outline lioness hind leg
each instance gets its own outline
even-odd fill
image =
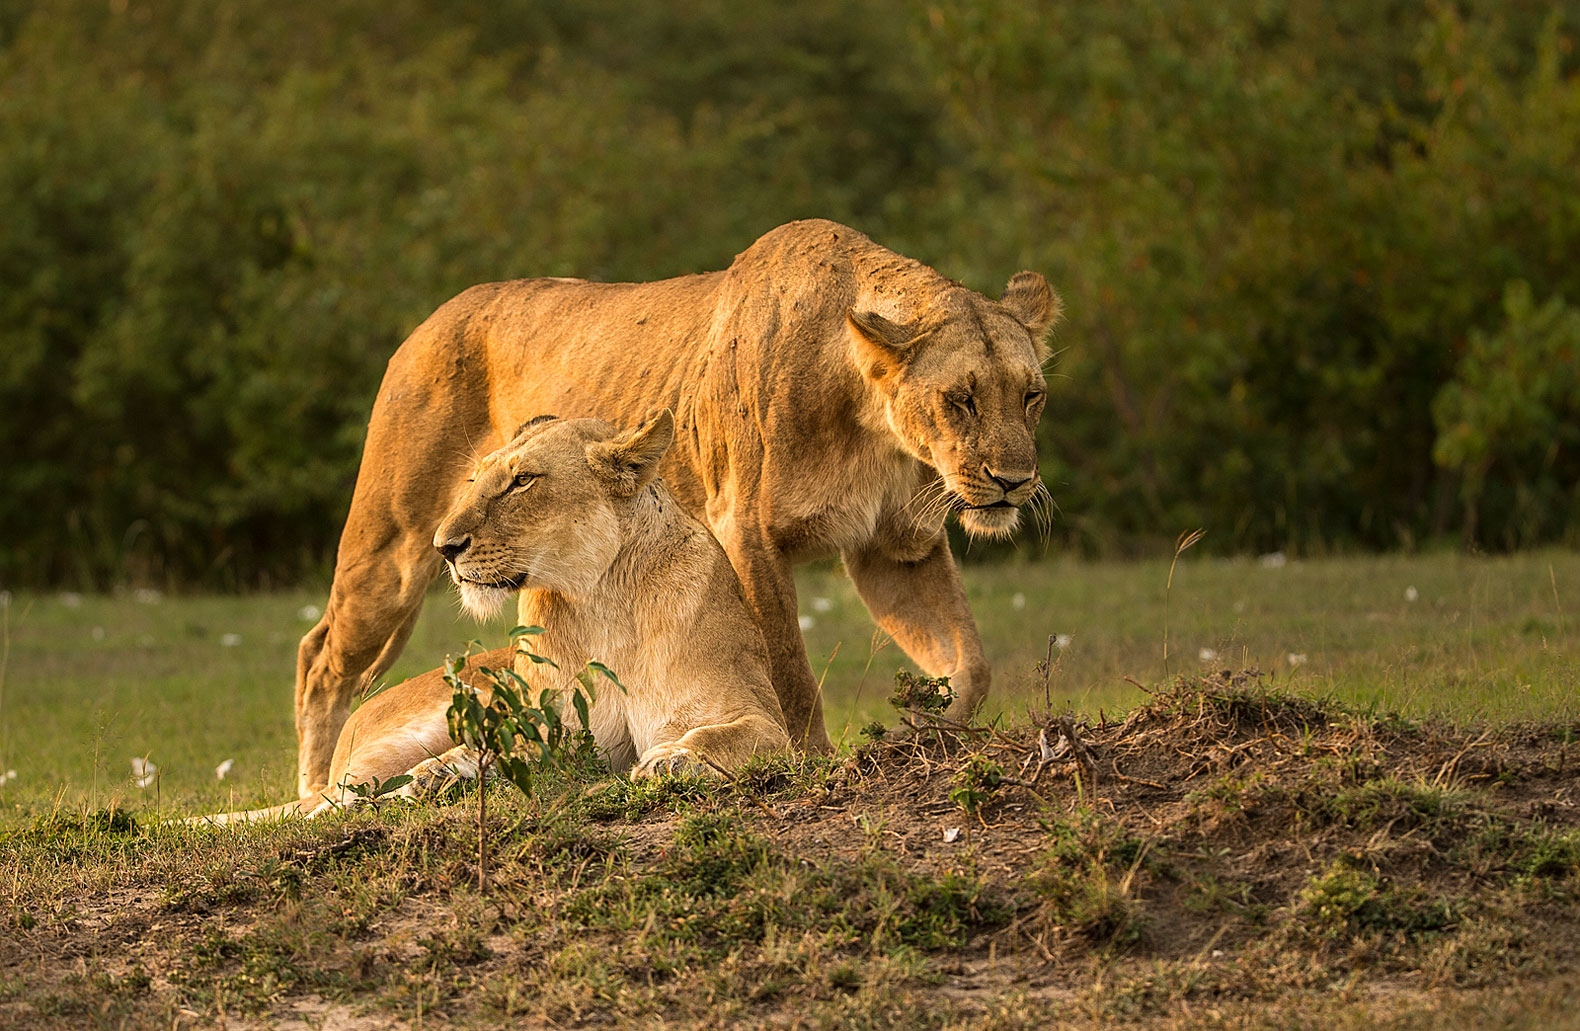
[[[421,326],[392,357],[375,402],[351,505],[339,542],[333,583],[321,622],[300,642],[295,701],[298,736],[298,797],[314,797],[326,787],[335,743],[347,716],[352,694],[369,667],[389,665],[397,657],[427,588],[441,564],[431,538],[475,455],[496,445],[486,386],[475,385],[484,374],[451,322],[438,317]],[[434,368],[443,367],[448,374],[436,378]]]
[[[711,526],[740,580],[747,600],[753,609],[767,647],[771,679],[792,742],[812,753],[829,754],[834,748],[827,732],[819,682],[813,673],[798,620],[796,588],[791,567],[760,534],[743,531],[733,519],[717,519]]]
[[[737,768],[756,753],[784,753],[791,745],[783,729],[772,720],[762,716],[751,715],[726,723],[697,727],[673,740],[654,744],[641,755],[629,774],[633,779],[679,773],[718,775]]]
[[[390,567],[383,576],[362,577],[338,572],[326,610],[317,626],[302,639],[298,652],[295,709],[299,745],[298,796],[304,799],[317,796],[325,789],[335,745],[349,713],[352,696],[365,675],[393,662],[409,635],[425,591],[438,568],[438,559],[426,542],[407,541],[396,555],[384,556]]]

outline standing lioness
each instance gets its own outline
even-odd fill
[[[300,643],[296,692],[300,792],[311,796],[326,784],[332,751],[358,678],[383,672],[401,651],[440,561],[429,541],[479,452],[496,446],[532,414],[596,415],[628,426],[654,407],[674,410],[679,434],[662,471],[681,503],[706,523],[728,554],[766,639],[773,680],[792,738],[813,748],[829,747],[817,687],[799,630],[793,563],[838,552],[874,618],[927,673],[950,676],[957,693],[950,714],[961,719],[976,708],[988,687],[989,670],[942,527],[951,511],[971,534],[1007,535],[1040,485],[1033,434],[1045,396],[1042,336],[1058,315],[1058,300],[1040,275],[1023,271],[1011,279],[1002,300],[991,301],[837,223],[815,220],[784,225],[759,239],[726,270],[646,284],[600,284],[552,278],[475,286],[442,307],[411,335],[391,360],[374,406],[364,455],[324,616]]]
[[[482,459],[433,538],[469,611],[484,617],[521,590],[526,621],[547,629],[532,640],[532,650],[555,664],[532,664],[527,672],[534,691],[562,694],[591,659],[614,668],[626,690],[603,684],[589,713],[589,728],[614,770],[637,777],[686,769],[705,774],[735,768],[755,753],[783,752],[791,746],[770,680],[766,647],[729,561],[708,531],[679,505],[656,474],[674,436],[672,415],[665,410],[643,427],[620,435],[601,420],[534,419],[507,446]],[[476,770],[476,759],[450,739],[446,715],[453,691],[436,669],[370,697],[346,722],[335,745],[324,799],[316,796],[264,810],[206,818],[218,822],[281,816],[304,810],[320,811],[355,800],[346,787],[411,772],[421,781],[448,768]],[[509,649],[471,658],[462,674],[487,702],[491,688],[478,666],[510,667]]]

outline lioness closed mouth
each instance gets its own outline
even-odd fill
[[[454,571],[452,565],[452,574],[457,584],[467,584],[483,588],[515,591],[521,589],[528,575],[524,572],[503,580],[488,582],[465,577]]]

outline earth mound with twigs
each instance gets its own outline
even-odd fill
[[[475,889],[475,825],[465,803],[382,807],[331,820],[228,832],[135,822],[124,813],[57,816],[7,840],[10,925],[0,939],[0,1026],[482,1026],[1050,1027],[1545,1026],[1574,1021],[1580,940],[1580,811],[1573,798],[1580,727],[1549,724],[1473,729],[1348,710],[1268,690],[1256,672],[1226,672],[1167,685],[1118,721],[1044,712],[1010,725],[962,728],[938,720],[926,678],[907,678],[896,695],[904,719],[844,760],[763,760],[724,780],[559,781],[527,797],[499,788],[487,892]]]

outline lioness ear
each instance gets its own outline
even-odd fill
[[[881,380],[905,365],[913,346],[921,334],[875,313],[861,311],[851,308],[846,315],[850,326],[853,350],[859,370],[870,379]]]
[[[674,440],[674,417],[667,407],[637,428],[605,441],[597,441],[588,445],[586,451],[589,466],[598,475],[612,483],[616,495],[628,497],[634,495],[656,477],[660,462]]]
[[[1049,285],[1042,275],[1029,271],[1022,271],[1015,274],[1009,281],[1000,303],[1025,326],[1040,346],[1044,335],[1058,320],[1062,312],[1062,301]]]

